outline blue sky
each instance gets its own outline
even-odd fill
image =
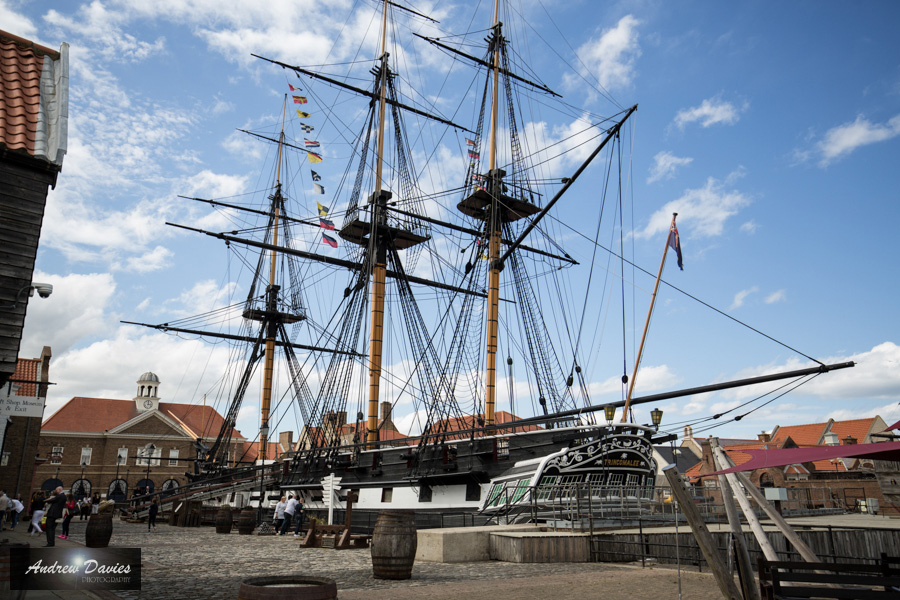
[[[678,2],[556,2],[550,19],[542,2],[527,0],[517,9],[532,25],[517,31],[548,42],[524,55],[544,81],[579,109],[598,111],[603,99],[579,85],[582,77],[598,82],[621,106],[640,105],[627,134],[633,140],[628,191],[634,203],[634,259],[655,274],[671,213],[676,210],[686,262],[683,273],[667,264],[666,281],[809,356],[827,362],[857,361],[857,368],[824,376],[743,419],[709,432],[725,437],[750,437],[773,426],[880,415],[889,423],[900,418],[900,364],[896,227],[900,209],[900,43],[896,35],[900,6],[893,2]],[[30,300],[21,356],[37,356],[44,344],[53,348],[51,412],[75,395],[130,398],[138,375],[150,369],[160,375],[164,400],[190,403],[207,391],[228,358],[202,344],[119,324],[119,319],[157,322],[203,310],[235,291],[222,264],[212,264],[217,242],[175,232],[165,221],[220,227],[215,215],[176,196],[227,197],[260,188],[265,149],[237,132],[236,128],[265,129],[277,121],[288,78],[280,69],[251,57],[250,52],[297,64],[333,64],[374,53],[373,3],[159,1],[140,6],[125,1],[55,2],[0,0],[0,28],[54,48],[70,43],[70,145],[57,188],[50,193],[35,276],[56,286],[52,298]],[[666,286],[662,288],[637,396],[806,365],[804,357],[740,327]],[[679,423],[735,406],[749,391],[665,403],[666,422]],[[415,9],[440,19],[439,32],[472,29],[468,2],[416,4]],[[431,68],[408,75],[414,82],[435,83],[446,67],[443,55],[406,41],[400,59]],[[341,146],[326,143],[325,184],[335,190]],[[462,165],[459,143],[444,142],[440,152]],[[431,173],[433,188],[457,186],[450,174]],[[257,427],[254,411],[245,410],[238,426],[249,433]],[[561,212],[577,222],[578,201]],[[577,67],[574,74],[559,69],[560,58]],[[636,311],[643,320],[647,299],[638,299]],[[547,126],[561,132],[568,124],[560,120]],[[614,370],[594,380],[619,377]]]

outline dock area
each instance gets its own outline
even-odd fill
[[[135,600],[236,599],[241,580],[254,576],[298,574],[331,578],[337,581],[340,600],[372,600],[387,599],[495,600],[499,598],[568,600],[599,597],[604,589],[615,590],[615,597],[624,600],[678,599],[678,578],[675,569],[583,562],[562,562],[544,565],[487,560],[447,563],[416,560],[410,580],[394,581],[373,579],[369,549],[338,550],[300,547],[299,538],[216,533],[213,527],[182,528],[160,524],[153,533],[147,533],[146,524],[115,521],[110,547],[140,547],[142,551],[142,591],[96,592],[27,592],[27,600],[78,599],[90,598]],[[718,600],[722,597],[710,574],[684,570],[681,579],[683,597],[695,600]],[[0,538],[41,548],[46,541],[43,535],[30,537],[25,532],[26,524],[20,523],[17,531],[3,531]],[[56,539],[57,547],[79,546],[84,544],[86,521],[73,520],[69,540]]]

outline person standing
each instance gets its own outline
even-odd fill
[[[284,511],[286,507],[286,497],[282,496],[279,501],[276,505],[275,510],[275,519],[274,526],[276,533],[280,531],[284,518]]]
[[[294,496],[292,496],[288,501],[284,510],[284,521],[282,524],[280,531],[278,535],[283,535],[290,529],[293,516],[297,505],[297,501]]]
[[[70,493],[66,495],[66,501],[63,513],[62,532],[59,537],[62,539],[69,539],[69,525],[74,516],[76,509],[76,502],[73,495]]]
[[[294,530],[294,537],[299,537],[301,530],[304,516],[302,500],[299,500],[297,505],[295,509],[295,518],[294,516],[296,522]]]
[[[11,500],[12,511],[11,516],[12,520],[12,524],[10,528],[12,531],[17,525],[21,514],[24,510],[24,505],[19,497],[18,497]]]
[[[154,532],[156,528],[156,521],[159,510],[158,498],[154,497],[149,508],[148,519],[148,534],[151,530],[151,527]]]
[[[80,520],[84,520],[89,518],[91,511],[91,502],[90,497],[86,497],[82,499],[80,515]]]
[[[44,514],[44,492],[40,490],[33,494],[30,507],[31,517],[31,523],[28,532],[32,535],[38,535],[42,530],[40,524]]]
[[[62,518],[63,513],[67,499],[65,493],[64,495],[62,486],[58,486],[55,491],[55,495],[45,501],[46,517],[46,527],[45,531],[46,535],[47,543],[44,547],[51,547],[55,546],[55,537],[56,523],[58,519]]]
[[[9,507],[9,499],[4,490],[0,489],[0,531],[5,530],[5,525],[7,514],[6,514]]]

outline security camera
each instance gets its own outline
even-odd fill
[[[53,289],[53,285],[46,283],[33,283],[32,288],[37,291],[41,298],[45,298],[49,297],[52,293]]]

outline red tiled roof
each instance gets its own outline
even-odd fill
[[[237,457],[240,462],[256,462],[259,454],[259,442],[244,442],[243,447],[242,455]],[[266,460],[275,460],[286,450],[276,441],[268,441],[266,445]]]
[[[785,438],[789,437],[799,446],[813,446],[821,444],[823,435],[827,432],[828,422],[820,423],[789,426],[779,426],[773,433],[772,442],[782,442]]]
[[[27,359],[19,358],[16,365],[16,369],[12,377],[13,383],[20,386],[16,395],[33,397],[37,397],[37,386],[34,382],[38,381],[41,359]],[[0,124],[2,124],[2,119],[0,119]]]
[[[870,418],[841,421],[836,421],[832,424],[831,431],[838,435],[841,444],[843,444],[845,439],[848,435],[856,439],[856,443],[865,443],[867,437],[871,430],[877,417],[870,417]]]
[[[55,61],[60,58],[61,53],[0,30],[0,142],[11,149],[23,150],[31,155],[35,155],[35,142],[38,135],[38,124],[41,107],[41,81],[45,54]]]
[[[133,400],[123,400],[81,397],[74,397],[45,421],[42,425],[43,431],[84,432],[94,432],[101,433],[114,428],[142,414],[137,409]],[[212,406],[159,402],[159,413],[181,424],[190,430],[185,432],[192,436],[216,436],[225,420]],[[235,430],[234,434],[238,437],[242,437],[239,431]]]
[[[843,460],[839,459],[834,459],[830,460],[823,460],[813,461],[812,465],[816,472],[829,471],[846,471],[846,469]]]
[[[470,430],[480,427],[479,420],[484,418],[484,413],[475,415],[465,415],[461,417],[451,418],[437,422],[431,431],[438,432],[446,431],[449,432]],[[496,411],[494,420],[496,424],[503,424],[516,421],[521,418],[506,411]],[[502,432],[507,433],[511,433],[540,430],[544,428],[537,425],[525,425],[521,427],[503,429]]]

